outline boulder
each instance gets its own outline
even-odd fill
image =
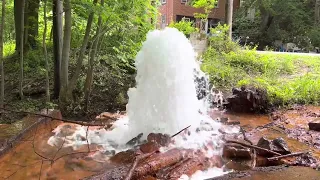
[[[240,88],[233,88],[232,93],[232,95],[226,98],[227,103],[225,104],[225,108],[230,111],[235,112],[242,113],[246,113],[257,112],[262,113],[267,111],[269,102],[268,101],[267,95],[266,91],[258,88],[252,88],[242,87]]]
[[[309,129],[315,131],[319,131],[320,133],[320,118],[317,118],[317,119],[313,121],[308,124],[309,125]]]
[[[277,138],[273,140],[270,140],[264,137],[262,137],[258,142],[257,146],[276,152],[280,153],[281,154],[289,154],[291,153],[286,142],[285,142],[283,138]],[[259,150],[258,149],[257,153],[262,156],[271,156],[271,154],[267,152]]]

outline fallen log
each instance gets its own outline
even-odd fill
[[[144,161],[141,162],[136,168],[134,172],[133,178],[138,178],[147,175],[154,174],[160,170],[166,167],[171,166],[189,156],[192,155],[192,151],[189,150],[173,149],[163,153],[159,153],[152,156]]]
[[[128,172],[130,172],[130,169],[134,169],[134,170],[130,176],[133,176],[129,179],[139,179],[145,176],[150,175],[156,174],[158,171],[164,168],[169,167],[179,162],[185,158],[190,157],[194,154],[192,150],[174,149],[162,153],[155,153],[145,159],[139,161],[135,167],[136,168],[132,168],[133,166],[129,164],[123,165],[120,166],[110,170],[108,170],[100,174],[95,175],[85,178],[85,180],[121,180],[125,179],[126,176],[128,176]],[[145,155],[147,154],[142,154]]]
[[[125,180],[130,180],[132,178],[133,172],[134,172],[137,165],[142,159],[147,158],[151,156],[157,152],[158,151],[155,151],[151,153],[144,154],[137,156],[133,164],[128,173],[127,178],[126,176]]]
[[[199,170],[203,170],[207,168],[208,168],[208,160],[207,160],[203,157],[197,158],[188,158],[177,166],[164,172],[164,173],[159,179],[171,180],[175,180],[179,179],[182,175],[186,174],[186,175],[190,176]]]

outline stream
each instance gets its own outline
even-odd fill
[[[78,125],[53,121],[49,123],[40,124],[37,128],[23,138],[17,146],[0,158],[0,178],[5,179],[39,179],[39,177],[42,179],[80,179],[94,174],[100,171],[117,166],[121,161],[125,161],[126,158],[131,158],[125,156],[110,160],[108,155],[101,153],[88,153],[88,145],[81,145],[78,150],[74,150],[70,147],[53,147],[47,144],[50,137],[55,134],[51,131],[58,126],[64,126],[69,128],[69,132],[74,132]],[[315,179],[320,176],[320,172],[316,171],[311,168],[301,167],[291,167],[277,171],[273,169],[255,172],[249,177],[240,174],[242,179],[255,179],[264,180],[279,179],[283,180],[304,179]],[[251,134],[247,134],[249,139],[256,143],[261,136],[271,138],[283,137],[286,141],[290,149],[295,152],[310,150],[315,158],[320,159],[320,150],[298,140],[293,138],[289,138],[287,133],[276,126],[270,126],[267,128],[263,128],[255,131]],[[275,122],[270,115],[236,114],[231,114],[215,110],[210,113],[213,117],[229,118],[230,121],[237,122],[247,131],[256,129]],[[313,119],[306,114],[301,114],[301,111],[289,110],[280,112],[289,118],[282,124],[292,129],[303,126]],[[2,140],[13,135],[14,130],[21,131],[21,127],[15,124],[9,125],[0,125],[0,136]],[[250,169],[235,163],[229,163],[227,167],[250,172]],[[29,124],[36,121],[36,117],[26,117],[17,124]],[[319,112],[320,107],[305,107],[305,112]],[[89,148],[92,151],[99,149],[99,145],[91,144]],[[231,177],[228,179],[236,179],[240,177]],[[49,159],[58,159],[53,162]],[[98,127],[89,127],[93,129]],[[290,176],[287,175],[289,172]]]

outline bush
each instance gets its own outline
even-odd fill
[[[190,37],[191,34],[199,31],[198,29],[194,27],[193,22],[186,21],[182,20],[183,21],[175,22],[171,22],[169,26],[170,27],[175,28],[184,33],[186,37]]]
[[[216,28],[212,28],[210,31],[209,46],[217,51],[217,52],[222,53],[227,53],[232,51],[236,51],[240,49],[240,46],[235,42],[228,38],[228,34],[229,26],[219,24]]]

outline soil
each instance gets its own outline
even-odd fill
[[[233,172],[226,175],[222,177],[218,177],[209,179],[206,180],[275,180],[279,179],[284,180],[303,180],[301,179],[310,180],[318,180],[320,176],[320,172],[309,168],[303,167],[291,167],[283,165],[283,166],[260,167],[252,170],[247,171]]]

